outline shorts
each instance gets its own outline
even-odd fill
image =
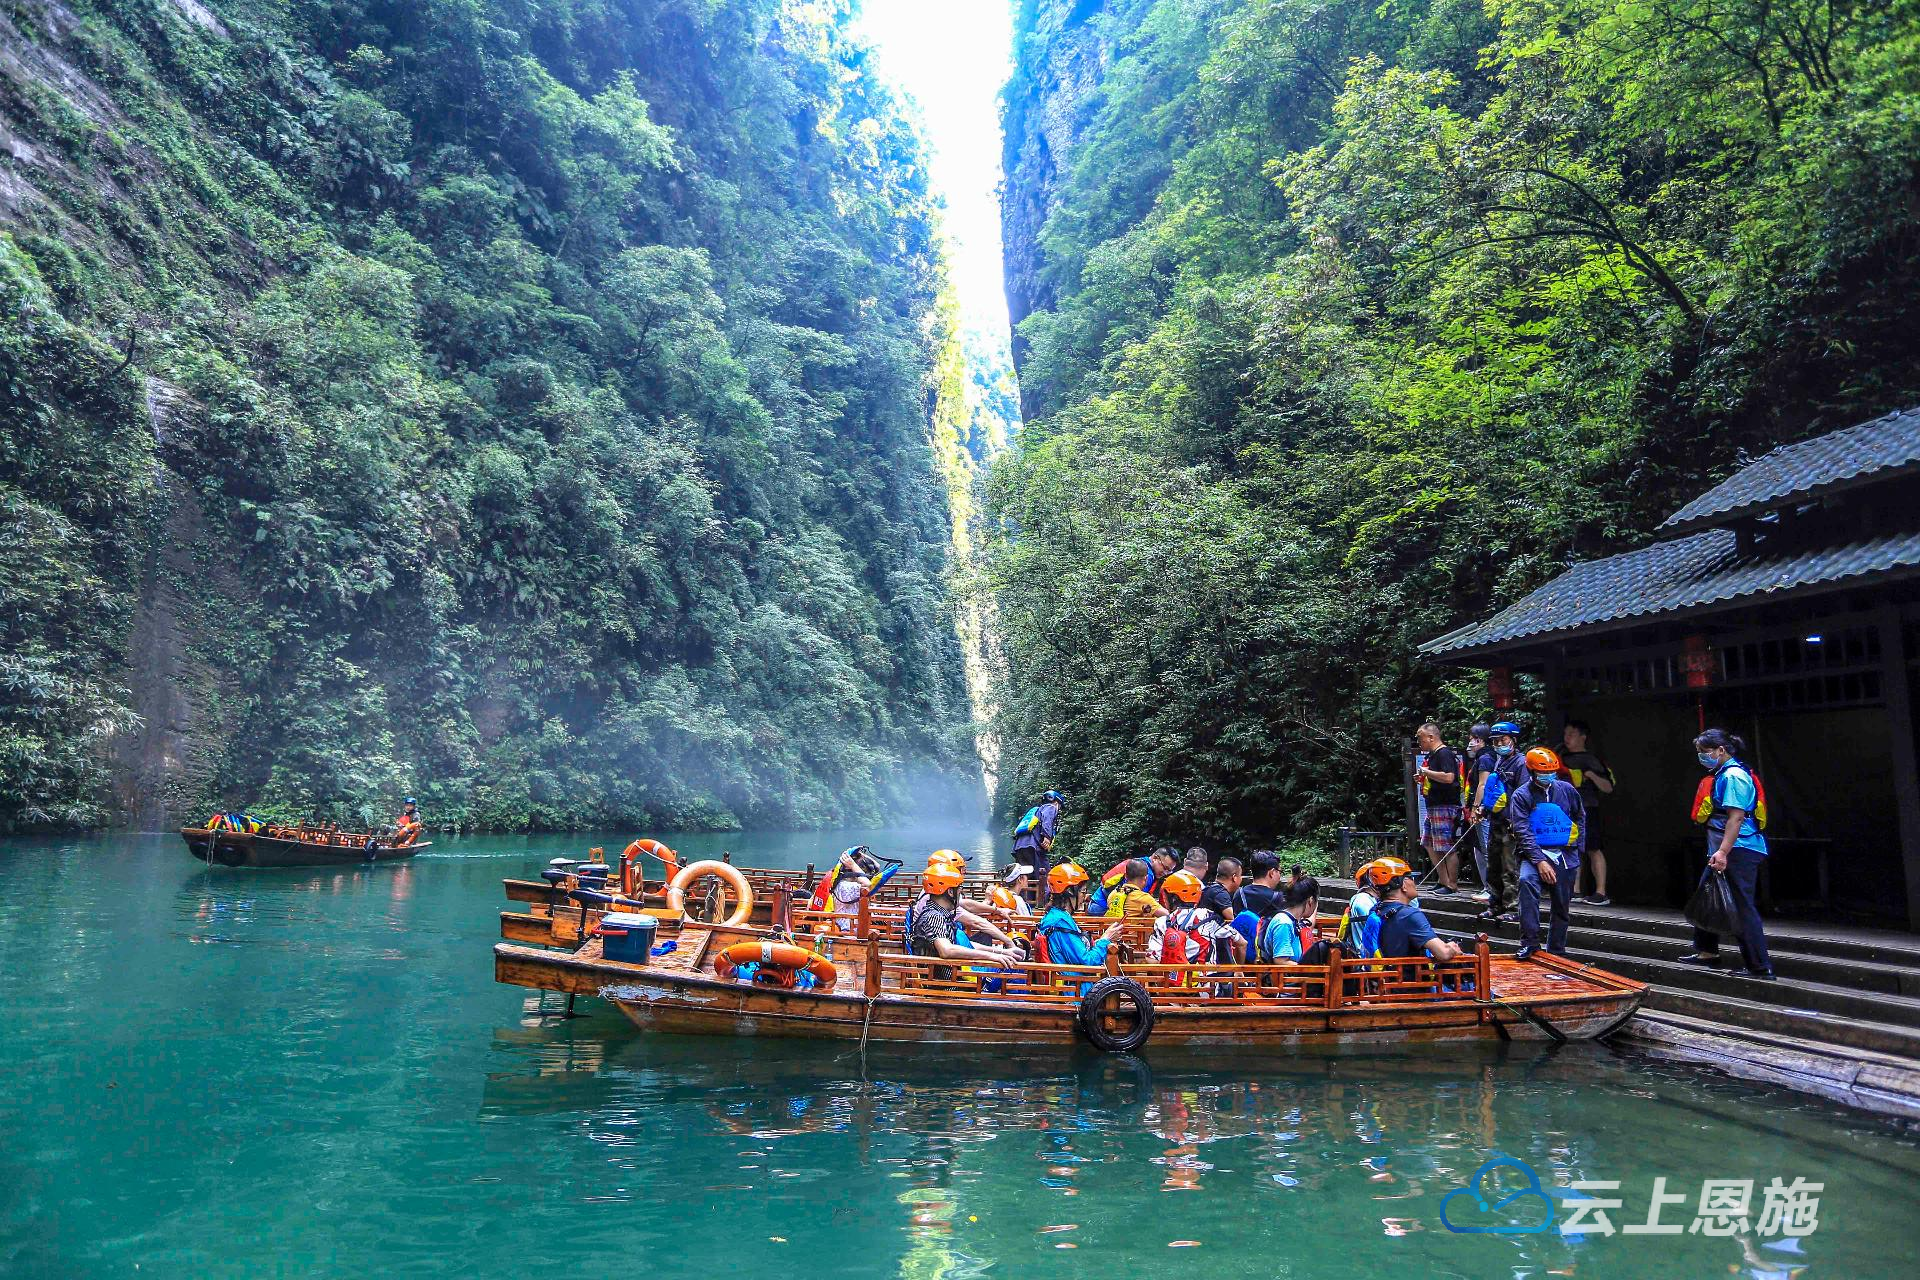
[[[1463,810],[1458,806],[1440,806],[1428,805],[1426,812],[1423,834],[1423,844],[1430,853],[1440,854],[1446,852],[1457,840]]]
[[[1586,809],[1582,825],[1584,835],[1583,846],[1589,849],[1604,849],[1604,844],[1601,839],[1601,833],[1604,829],[1597,809]]]

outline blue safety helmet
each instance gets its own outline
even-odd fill
[[[1049,790],[1043,794],[1043,802],[1051,802],[1057,804],[1064,804],[1065,798],[1063,794],[1056,790]]]
[[[1521,735],[1522,731],[1519,725],[1509,720],[1502,720],[1491,726],[1491,734],[1495,736],[1508,736],[1517,737]]]
[[[408,796],[404,798],[403,804],[407,805],[413,805],[417,803],[414,797]]]

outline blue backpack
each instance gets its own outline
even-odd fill
[[[1040,806],[1034,806],[1017,822],[1012,835],[1016,838],[1031,833],[1039,827]]]

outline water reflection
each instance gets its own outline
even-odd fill
[[[1121,1056],[871,1050],[863,1062],[856,1051],[794,1042],[777,1047],[656,1037],[628,1041],[577,1027],[497,1031],[497,1047],[528,1059],[524,1067],[488,1078],[481,1115],[576,1114],[591,1128],[605,1111],[678,1115],[684,1144],[705,1140],[686,1117],[697,1116],[709,1139],[738,1141],[729,1179],[710,1188],[758,1196],[800,1176],[796,1140],[822,1134],[854,1139],[863,1166],[908,1184],[892,1197],[907,1244],[900,1275],[974,1276],[996,1254],[959,1245],[1006,1235],[981,1221],[1019,1216],[1035,1249],[1108,1247],[1148,1229],[1157,1248],[1216,1245],[1249,1227],[1243,1216],[1338,1206],[1337,1237],[1388,1242],[1422,1234],[1482,1260],[1545,1274],[1590,1274],[1603,1246],[1622,1259],[1635,1244],[1548,1235],[1469,1238],[1442,1232],[1437,1200],[1466,1181],[1494,1149],[1525,1158],[1551,1189],[1593,1179],[1632,1177],[1649,1167],[1647,1150],[1630,1129],[1596,1132],[1583,1101],[1599,1094],[1654,1095],[1663,1110],[1682,1093],[1721,1122],[1740,1113],[1738,1089],[1648,1088],[1640,1067],[1601,1049],[1510,1046],[1365,1056],[1315,1052],[1284,1061],[1176,1055]],[[1710,1269],[1769,1275],[1794,1271],[1764,1240],[1740,1237],[1710,1243],[1692,1237],[1672,1247]],[[1696,1165],[1711,1174],[1713,1154],[1662,1140],[1658,1157],[1683,1178]],[[1141,1210],[1140,1191],[1178,1193],[1180,1207]],[[1787,1113],[1765,1118],[1775,1134],[1804,1128]],[[1905,1180],[1920,1167],[1907,1151],[1888,1175]]]

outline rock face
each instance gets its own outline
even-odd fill
[[[1053,209],[1056,182],[1067,167],[1074,144],[1090,114],[1113,50],[1114,29],[1125,0],[1023,0],[1014,25],[1015,66],[1005,94],[1002,214],[1005,289],[1014,332],[1013,357],[1017,371],[1027,350],[1018,326],[1031,313],[1051,307],[1056,298],[1040,251],[1040,232]],[[1023,391],[1023,411],[1035,409]]]
[[[153,830],[241,805],[265,818],[384,819],[396,795],[417,791],[433,823],[484,829],[877,825],[945,803],[972,818],[983,801],[960,636],[944,582],[971,465],[963,365],[946,392],[937,211],[914,130],[872,78],[844,7],[751,0],[543,6],[488,0],[393,5],[259,4],[246,0],[13,0],[0,11],[0,832],[128,823]],[[932,440],[936,416],[965,466],[942,470]]]

